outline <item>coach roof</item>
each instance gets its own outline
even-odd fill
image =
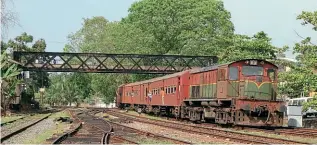
[[[186,71],[179,72],[172,74],[167,75],[160,77],[155,78],[143,81],[142,81],[131,83],[124,85],[125,86],[133,86],[142,84],[147,83],[153,82],[161,80],[163,80],[175,77],[180,76],[186,73],[187,71],[188,73],[188,70],[184,70]]]

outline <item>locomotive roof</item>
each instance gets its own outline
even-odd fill
[[[193,70],[190,70],[191,75],[192,74],[197,73],[204,72],[212,70],[218,69],[218,67],[223,66],[228,66],[234,63],[237,63],[243,61],[252,60],[265,61],[263,62],[268,63],[276,67],[277,67],[276,65],[268,61],[260,59],[242,59],[244,60],[240,60],[226,63],[215,65],[201,68]]]
[[[228,66],[234,63],[237,63],[242,61],[253,60],[263,61],[270,64],[276,66],[274,67],[278,67],[276,65],[268,61],[259,59],[245,59],[237,61],[236,61],[220,64],[206,67],[198,68],[187,70],[180,72],[168,75],[147,80],[131,83],[124,85],[125,86],[132,86],[146,83],[158,81],[159,80],[171,78],[182,75],[189,71],[189,73],[193,74],[196,73],[204,72],[212,70],[218,69],[218,67],[223,66]]]
[[[166,75],[164,76],[151,79],[137,82],[127,84],[124,86],[132,86],[146,83],[153,82],[160,80],[165,79],[176,77],[186,73],[187,71],[188,73],[188,70],[184,70],[186,71],[179,72],[172,74]]]

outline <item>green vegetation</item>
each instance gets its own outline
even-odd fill
[[[171,54],[194,55],[215,55],[219,57],[221,62],[225,62],[248,58],[252,58],[275,59],[285,51],[285,48],[277,48],[271,44],[271,38],[264,32],[259,32],[251,36],[247,36],[238,34],[234,34],[234,28],[233,24],[230,20],[231,16],[229,12],[225,9],[222,1],[216,0],[201,0],[203,1],[188,0],[180,2],[176,0],[140,0],[131,5],[128,16],[117,22],[110,22],[105,18],[100,16],[84,19],[82,28],[68,36],[69,42],[64,48],[64,52],[85,52],[145,54]],[[61,81],[57,84],[52,85],[46,96],[49,101],[55,103],[61,103],[61,101],[79,104],[80,102],[93,103],[95,98],[101,98],[106,103],[111,103],[116,95],[116,90],[118,86],[124,83],[138,81],[154,77],[158,75],[149,75],[131,74],[132,75],[121,74],[85,74],[85,91],[86,96],[81,96],[82,93],[77,84],[83,81],[80,78],[72,82],[66,81]],[[84,77],[82,74],[74,73],[60,75],[66,80],[76,76],[79,78]],[[60,95],[60,90],[66,90],[67,86],[74,86],[67,90],[68,94]],[[53,75],[51,77],[52,81],[59,76]],[[70,95],[78,92],[79,95]],[[61,99],[56,98],[61,97]]]
[[[88,98],[91,88],[89,83],[86,82],[90,82],[90,76],[87,74],[73,73],[75,74],[64,74],[58,75],[54,74],[50,76],[50,77],[52,84],[50,88],[47,91],[45,96],[47,96],[45,99],[46,102],[52,105],[55,103],[61,105],[66,105],[70,103],[70,104],[74,102],[78,106],[80,101],[81,102]]]
[[[304,38],[298,34],[303,39],[300,43],[296,43],[294,49],[294,53],[299,54],[296,58],[298,62],[291,65],[292,70],[289,72],[282,73],[278,76],[280,80],[286,83],[280,86],[280,93],[286,95],[292,98],[296,97],[300,97],[300,93],[304,92],[307,97],[309,92],[317,92],[317,47],[316,43],[312,41],[310,37]],[[303,21],[302,25],[309,25],[313,26],[313,31],[317,31],[317,11],[311,12],[306,12],[304,11],[296,18]],[[309,106],[315,107],[317,110],[317,95],[311,102],[304,105],[305,109]]]
[[[148,119],[161,120],[167,121],[169,120],[165,119],[159,117],[153,116],[146,114],[142,113],[142,116],[145,117],[150,118]],[[132,111],[128,111],[127,114],[135,115],[138,116],[139,115],[138,112]]]
[[[57,123],[54,127],[50,128],[46,128],[44,132],[41,133],[37,136],[31,140],[27,140],[22,143],[24,144],[41,144],[46,143],[46,140],[50,138],[55,134],[61,134],[66,131],[70,126],[70,124],[64,123]],[[68,111],[66,110],[59,112],[53,114],[48,118],[53,120],[60,117],[70,117],[70,115]]]
[[[4,87],[1,87],[1,96],[4,96],[4,100],[2,102],[1,107],[6,109],[8,105],[15,95],[19,97],[19,93],[15,91],[17,85],[21,85],[22,83],[26,84],[26,88],[21,93],[21,103],[24,110],[29,108],[31,106],[27,106],[34,100],[34,93],[38,92],[40,88],[49,87],[50,82],[48,77],[48,73],[44,72],[30,72],[30,79],[27,81],[23,81],[22,79],[18,79],[17,76],[23,71],[17,68],[17,62],[13,61],[12,55],[7,53],[10,49],[13,51],[22,51],[43,52],[46,47],[45,39],[41,39],[37,40],[34,44],[30,44],[33,42],[33,36],[26,33],[22,33],[21,35],[16,37],[12,40],[11,39],[7,42],[1,42],[1,85]]]
[[[0,62],[1,60],[1,81],[0,79],[1,87],[1,109],[3,109],[4,115],[6,115],[6,111],[9,103],[13,98],[16,94],[15,89],[18,84],[19,86],[20,81],[17,79],[17,75],[21,74],[20,73],[20,71],[17,66],[17,65],[6,52],[7,51],[1,51]]]
[[[16,120],[23,118],[23,116],[13,116],[7,117],[9,116],[5,117],[1,117],[1,124],[4,123]]]
[[[315,70],[317,70],[317,46],[309,37],[296,44],[294,48],[294,53],[299,54],[297,58],[298,63],[293,63],[277,59],[286,55],[284,53],[288,48],[287,46],[280,48],[272,45],[271,39],[265,32],[261,31],[249,36],[234,33],[234,24],[230,21],[231,17],[230,12],[226,10],[222,1],[218,0],[185,0],[181,2],[176,0],[141,0],[133,3],[129,9],[129,14],[120,21],[112,22],[101,16],[97,16],[90,18],[84,18],[82,26],[79,30],[73,33],[68,36],[68,42],[64,48],[64,52],[87,52],[133,54],[163,54],[200,55],[213,55],[219,57],[219,63],[223,63],[236,60],[250,58],[266,59],[281,64],[291,66],[292,72],[282,73],[278,76],[280,81],[285,83],[279,87],[280,96],[299,97],[301,92],[317,91],[317,76]],[[47,73],[39,72],[31,72],[32,81],[29,81],[27,90],[23,94],[23,102],[29,103],[39,88],[43,87],[48,88],[45,94],[45,101],[49,104],[74,104],[78,105],[83,102],[93,104],[96,98],[100,98],[106,103],[113,102],[116,92],[117,87],[124,83],[138,81],[155,77],[159,75],[121,74],[91,74],[71,73],[53,74],[49,76]],[[1,43],[2,51],[9,47],[15,50],[26,51],[45,51],[46,45],[45,40],[41,39],[32,44],[33,40],[33,36],[25,33],[6,43]],[[304,21],[302,25],[313,25],[313,31],[317,31],[317,26],[316,22],[317,12],[303,12],[296,18]],[[16,79],[12,79],[9,84],[6,92],[13,92],[13,86],[17,84]],[[317,98],[307,106],[313,106],[317,104]]]
[[[152,137],[136,136],[132,136],[134,137],[125,137],[128,139],[139,143],[140,144],[172,144],[174,143],[169,141],[163,140],[159,140]]]

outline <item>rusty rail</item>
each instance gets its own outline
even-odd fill
[[[56,139],[54,140],[52,144],[59,144],[68,137],[73,135],[74,134],[82,127],[82,123],[79,123],[74,129],[70,131],[65,133]]]
[[[1,143],[5,140],[6,140],[11,137],[17,134],[22,132],[23,131],[36,124],[42,121],[43,120],[48,118],[51,114],[50,112],[49,114],[45,116],[30,124],[25,126],[20,129],[19,129],[16,131],[10,133],[1,137]]]
[[[246,134],[232,131],[225,130],[214,128],[208,128],[200,126],[184,124],[182,123],[171,122],[171,121],[156,120],[149,118],[141,117],[134,115],[112,111],[107,111],[108,114],[115,116],[123,117],[139,122],[147,123],[156,125],[171,128],[175,128],[173,129],[189,132],[201,134],[205,134],[226,138],[230,138],[234,140],[239,142],[243,141],[245,143],[254,143],[265,144],[274,142],[275,143],[283,143],[302,144],[306,144],[308,143],[304,142],[290,140],[275,138],[271,138],[269,137],[250,134]],[[252,139],[243,138],[244,137],[254,138],[251,140]]]
[[[66,140],[67,138],[72,136],[80,130],[83,126],[83,122],[87,122],[86,126],[90,126],[95,128],[99,130],[103,133],[103,134],[100,141],[102,145],[103,144],[109,144],[111,134],[112,130],[113,132],[111,124],[108,123],[109,129],[110,130],[105,130],[101,128],[95,124],[84,119],[79,117],[78,115],[93,116],[91,117],[98,118],[96,117],[91,115],[86,112],[83,111],[76,114],[70,113],[73,119],[74,118],[76,121],[80,122],[75,128],[68,132],[63,134],[64,135],[59,136],[58,138],[54,140],[52,144],[59,144]]]

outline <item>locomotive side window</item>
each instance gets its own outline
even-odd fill
[[[267,75],[270,79],[271,80],[275,80],[275,70],[273,69],[268,69],[267,71]]]
[[[262,76],[263,74],[263,67],[257,66],[243,66],[242,69],[242,74],[245,76],[256,76],[254,75]]]
[[[229,80],[238,80],[238,68],[236,67],[230,67],[229,70]]]
[[[200,93],[200,86],[192,86],[192,97],[194,98],[198,98]]]

